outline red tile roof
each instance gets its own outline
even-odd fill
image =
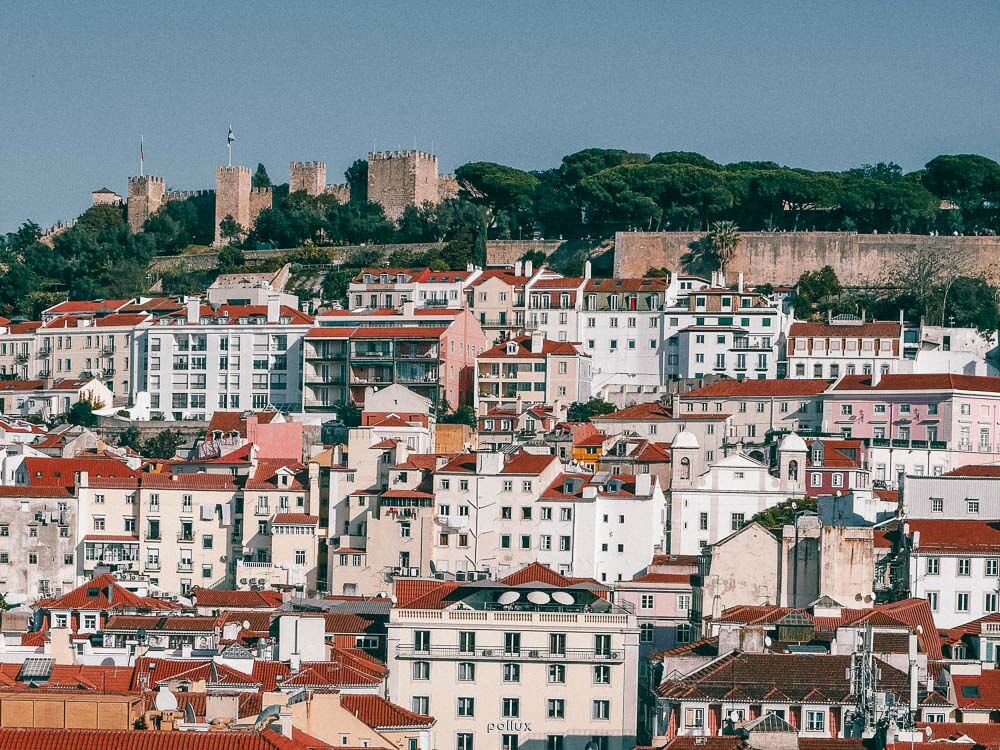
[[[1000,670],[984,670],[978,675],[966,675],[954,673],[951,675],[955,690],[955,696],[957,704],[960,709],[996,710],[1000,708]]]
[[[341,694],[341,706],[354,715],[361,721],[370,727],[378,731],[406,728],[407,729],[432,726],[436,721],[433,717],[412,712],[377,695],[367,694],[346,694]]]
[[[72,301],[68,300],[57,304],[43,311],[47,315],[53,314],[78,313],[111,313],[124,307],[132,300],[120,299],[107,299],[105,300],[88,300]]]
[[[1000,377],[982,376],[944,373],[934,374],[883,374],[876,385],[871,386],[871,375],[854,375],[844,376],[832,390],[837,391],[874,390],[885,391],[900,390],[904,391],[921,390],[941,391],[954,390],[994,393],[1000,393]]]
[[[301,463],[284,459],[260,459],[253,477],[248,478],[245,485],[246,490],[278,490],[301,491],[305,489],[302,480],[306,480],[305,466]],[[280,486],[278,480],[278,471],[285,469],[293,473],[289,486]]]
[[[123,693],[130,692],[130,684],[133,671],[131,667],[120,667],[89,665],[68,665],[54,664],[50,675],[46,683],[46,688],[68,688],[106,693]],[[19,663],[0,663],[0,687],[13,688],[26,686],[25,682],[18,680],[18,675],[23,665]]]
[[[18,392],[58,390],[71,391],[78,391],[94,379],[82,379],[56,378],[48,385],[42,380],[16,380],[0,381],[0,391]]]
[[[581,286],[585,280],[581,277],[562,277],[558,278],[542,278],[535,281],[531,287],[532,291],[544,289],[573,290]]]
[[[0,497],[33,497],[52,498],[57,497],[61,498],[74,497],[74,492],[71,487],[59,486],[0,486]]]
[[[954,738],[964,735],[969,737],[976,742],[988,747],[995,747],[1000,746],[1000,724],[996,723],[932,723],[918,722],[918,727],[923,730],[926,726],[931,728],[931,740],[935,741],[940,740]]]
[[[397,606],[401,607],[406,606],[411,602],[419,599],[442,586],[441,582],[437,580],[422,579],[398,578],[394,580],[394,592]]]
[[[682,394],[681,399],[688,399],[776,397],[790,397],[813,396],[824,392],[831,382],[820,379],[787,379],[749,380],[742,381],[734,380],[720,380],[698,389]],[[687,415],[679,415],[683,418]]]
[[[411,338],[439,339],[449,328],[445,326],[387,326],[383,327],[359,327],[349,336],[353,339]]]
[[[101,729],[78,729],[2,728],[0,732],[0,748],[17,748],[21,750],[309,750],[314,746],[288,739],[271,729],[256,731],[171,732]]]
[[[39,607],[48,610],[105,610],[113,613],[125,609],[140,610],[172,610],[180,608],[166,600],[149,597],[140,597],[119,585],[112,574],[103,574],[59,597],[43,600],[38,603]]]
[[[570,342],[562,342],[549,339],[543,339],[541,350],[537,352],[532,350],[532,336],[519,336],[498,344],[479,355],[478,359],[541,358],[548,355],[565,356],[586,356],[576,345]],[[518,345],[516,354],[509,354],[506,349],[511,341],[515,341]]]
[[[659,554],[654,556],[650,565],[657,566],[698,566],[701,558],[697,555],[681,555]]]
[[[608,421],[629,421],[633,422],[644,421],[669,421],[674,418],[667,407],[657,402],[632,405],[611,413],[592,417],[591,421],[595,422]]]
[[[318,516],[301,513],[279,513],[274,516],[272,524],[283,525],[318,525],[319,521]]]
[[[11,335],[27,334],[35,331],[42,326],[41,321],[24,321],[26,322],[13,323],[9,326],[8,331]]]
[[[244,412],[234,411],[215,411],[209,424],[206,429],[206,435],[211,436],[216,430],[225,434],[236,432],[243,438],[247,438],[247,421],[244,417]],[[280,412],[275,411],[261,411],[254,414],[259,424],[270,424]]]
[[[696,585],[700,579],[698,575],[675,573],[647,573],[642,575],[637,576],[632,579],[632,583],[668,584],[675,585]]]
[[[196,588],[191,591],[196,606],[203,607],[214,607],[234,609],[274,609],[282,604],[282,597],[279,592],[267,590],[259,591],[254,591]]]
[[[858,325],[835,325],[824,323],[796,322],[791,325],[788,336],[789,339],[796,337],[825,338],[900,338],[902,331],[902,325],[898,322],[870,322]]]
[[[925,519],[911,519],[907,521],[911,536],[919,531],[919,543],[915,551],[924,552],[960,552],[996,555],[1000,549],[1000,522],[969,520]]]
[[[374,620],[353,613],[343,612],[324,612],[325,630],[326,634],[358,634],[385,631]]]
[[[987,464],[985,465],[966,465],[945,473],[943,476],[950,477],[967,477],[990,478],[1000,478],[1000,464]]]
[[[630,292],[645,291],[653,292],[667,290],[670,279],[657,277],[658,278],[611,278],[607,279],[601,278],[593,278],[589,280],[585,289],[588,292],[621,292],[626,291]]]
[[[227,319],[225,324],[232,325],[238,325],[241,318],[267,318],[267,305],[231,305],[223,304],[215,308],[203,304],[200,309],[200,317],[212,319]],[[291,319],[288,325],[310,325],[313,321],[313,317],[285,305],[281,305],[279,317]],[[164,317],[176,319],[184,319],[187,313],[185,309]]]
[[[136,471],[120,460],[107,458],[82,459],[78,458],[52,458],[26,457],[23,464],[25,476],[29,484],[37,486],[73,486],[77,472],[88,472],[88,481],[104,477],[132,478],[136,477]]]

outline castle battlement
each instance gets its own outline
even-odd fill
[[[165,193],[164,200],[166,202],[181,201],[202,196],[214,195],[215,191],[211,189],[202,189],[200,190],[176,191],[169,191]]]
[[[270,195],[272,192],[272,187],[252,187],[251,190],[251,194],[264,195]]]
[[[321,167],[325,168],[326,163],[322,161],[294,161],[290,163],[290,169],[311,168]]]
[[[217,175],[231,174],[238,175],[245,174],[249,175],[251,171],[249,167],[241,165],[237,165],[235,166],[221,166],[217,167]]]
[[[164,184],[164,178],[157,176],[131,176],[127,178],[129,185],[154,184]]]
[[[437,162],[437,155],[432,153],[419,150],[397,150],[393,151],[384,151],[368,152],[368,161],[379,160],[386,160],[406,158],[425,159]]]

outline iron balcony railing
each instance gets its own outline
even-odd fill
[[[620,650],[600,651],[589,649],[567,649],[556,651],[543,648],[521,648],[517,650],[508,650],[501,646],[492,648],[463,649],[457,646],[434,646],[419,648],[413,645],[400,644],[397,648],[397,657],[408,659],[483,660],[490,661],[528,661],[547,662],[612,663],[623,662],[624,652]]]

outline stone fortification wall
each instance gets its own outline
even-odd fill
[[[188,191],[169,191],[164,195],[163,203],[167,203],[177,201],[182,201],[202,196],[209,195],[214,196],[214,190],[190,190]]]
[[[318,161],[310,162],[290,162],[289,194],[303,191],[310,195],[314,196],[322,194],[326,185],[326,163]]]
[[[220,229],[220,224],[227,216],[231,216],[245,231],[251,228],[250,198],[252,178],[250,169],[245,166],[219,166],[216,171],[215,235],[215,244],[220,245],[224,244]]]
[[[917,248],[967,259],[970,269],[984,274],[994,281],[1000,281],[1000,237],[938,236],[891,234],[882,235],[847,232],[746,232],[741,235],[741,241],[728,272],[730,276],[743,271],[747,283],[793,285],[803,272],[817,270],[827,265],[834,269],[842,283],[855,286],[884,284],[902,255]],[[663,266],[676,270],[682,269],[681,257],[705,234],[688,232],[619,232],[615,238],[614,274],[618,277],[640,277],[648,268]]]
[[[271,186],[264,188],[252,188],[249,197],[249,209],[250,223],[247,228],[248,230],[253,227],[260,212],[267,208],[271,208],[273,204],[273,194]]]
[[[393,221],[398,220],[407,206],[420,205],[426,202],[435,204],[439,201],[438,184],[438,161],[436,155],[421,151],[383,151],[368,153],[368,200],[381,204],[387,218]]]
[[[163,203],[166,190],[165,182],[162,177],[154,176],[128,177],[127,210],[127,217],[130,228],[134,232],[138,232],[142,227],[145,221],[159,209]]]

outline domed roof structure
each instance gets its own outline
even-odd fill
[[[671,444],[672,448],[689,449],[697,449],[700,447],[696,436],[692,433],[683,429],[674,437]]]
[[[808,449],[805,441],[794,432],[789,432],[782,440],[779,446],[779,451],[803,452],[807,452]]]

